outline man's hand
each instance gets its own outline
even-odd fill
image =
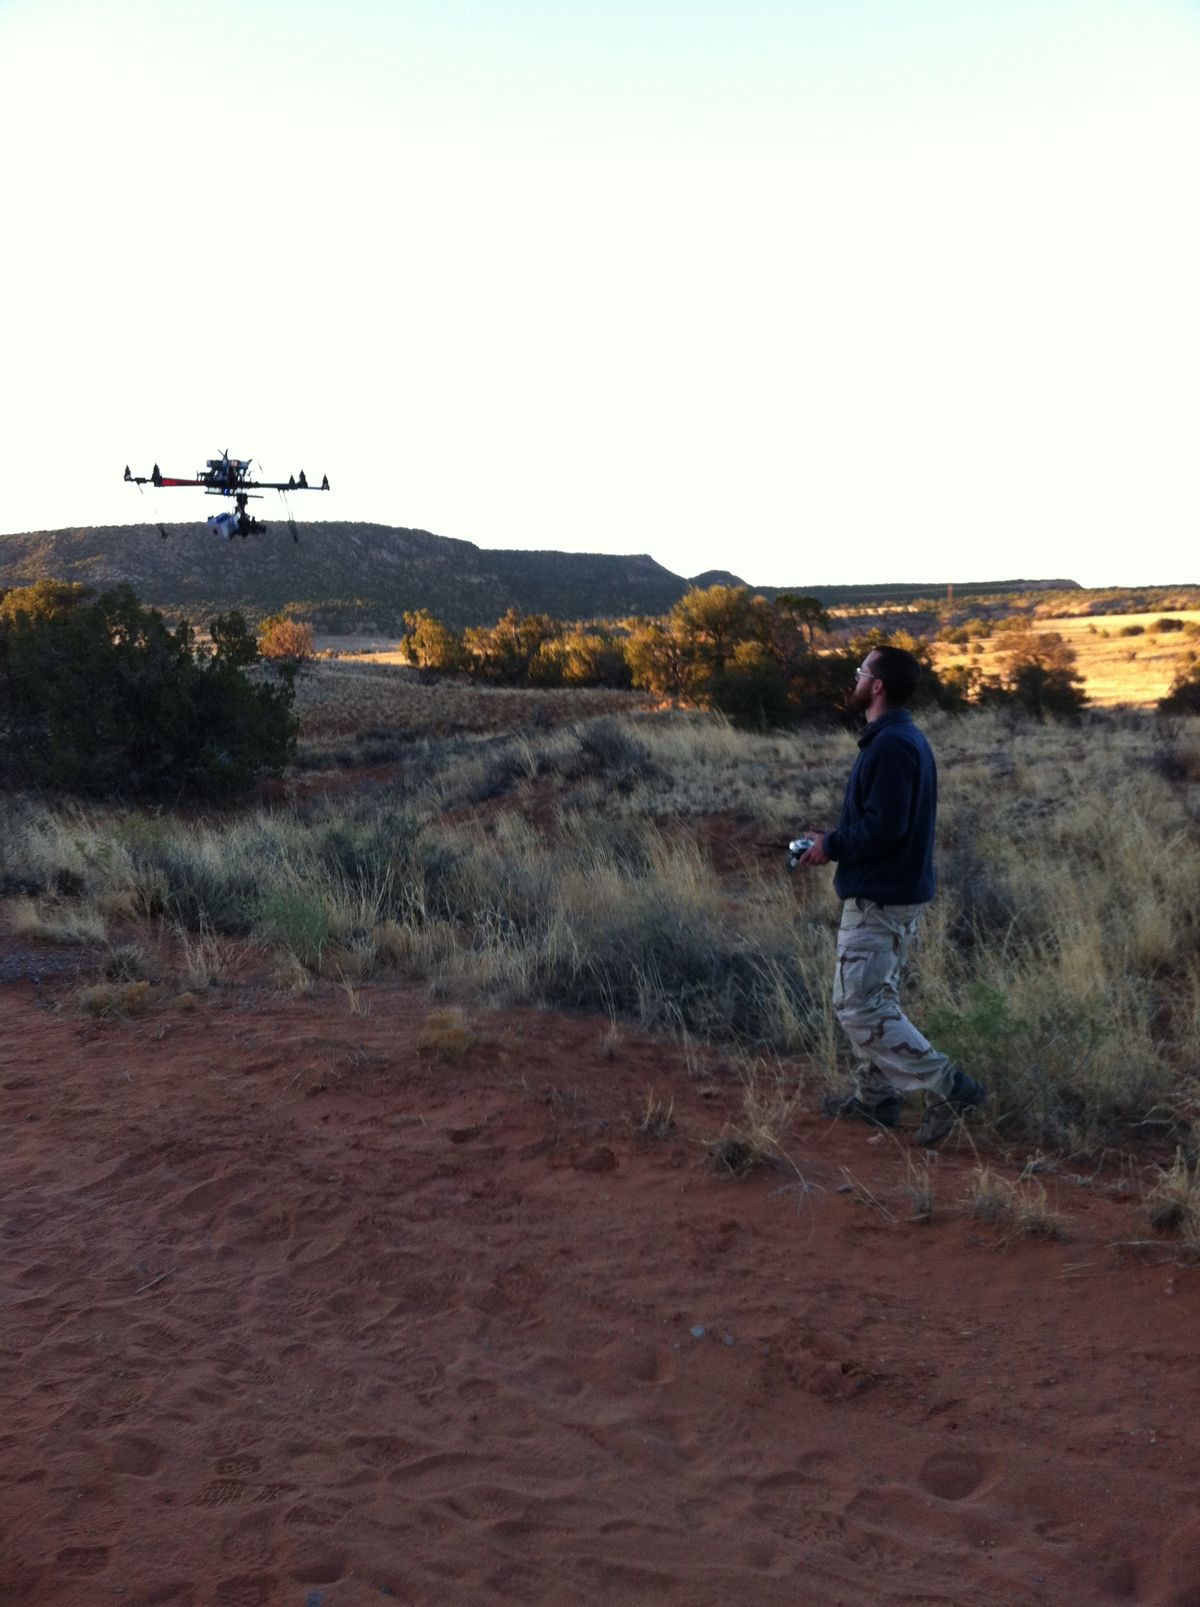
[[[798,865],[806,867],[822,866],[831,862],[825,851],[826,832],[812,828],[805,828],[803,835],[813,837],[813,845],[798,859]]]

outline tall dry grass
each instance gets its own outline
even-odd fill
[[[803,824],[832,824],[855,749],[850,736],[835,730],[753,737],[709,716],[659,715],[412,742],[398,781],[380,790],[206,820],[40,806],[18,798],[0,799],[0,881],[26,934],[117,905],[203,937],[251,936],[277,952],[295,974],[324,974],[347,986],[380,972],[436,980],[443,995],[583,1008],[755,1052],[805,1056],[818,1080],[841,1079],[850,1063],[827,1000],[838,909],[827,871],[787,877],[782,854],[752,854],[754,841],[782,840]],[[1037,726],[980,714],[925,722],[942,764],[941,893],[928,910],[908,992],[913,1017],[992,1090],[991,1119],[999,1131],[1061,1150],[1188,1131],[1200,1065],[1200,738],[1194,725],[1176,728],[1168,766],[1151,716],[1093,716],[1077,727]],[[733,824],[748,846],[735,867],[718,874],[702,844],[715,816]]]

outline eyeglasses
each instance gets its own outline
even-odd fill
[[[866,677],[872,679],[876,679],[875,673],[864,665],[856,670],[855,675],[856,680]]]

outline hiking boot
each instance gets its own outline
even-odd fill
[[[886,1096],[876,1103],[865,1102],[855,1091],[851,1090],[838,1094],[831,1094],[821,1100],[821,1115],[829,1120],[846,1119],[860,1120],[882,1128],[896,1128],[900,1122],[903,1100],[897,1095]]]
[[[958,1121],[984,1104],[987,1096],[985,1087],[956,1067],[950,1090],[944,1098],[937,1098],[928,1105],[924,1118],[913,1136],[913,1143],[927,1147],[940,1143],[952,1130]]]

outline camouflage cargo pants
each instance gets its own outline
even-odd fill
[[[856,1092],[865,1104],[876,1104],[893,1094],[919,1091],[942,1097],[950,1090],[954,1067],[946,1055],[939,1053],[905,1016],[899,1002],[899,982],[905,958],[916,933],[923,905],[881,905],[862,898],[845,901],[838,936],[833,1008],[858,1060]]]

